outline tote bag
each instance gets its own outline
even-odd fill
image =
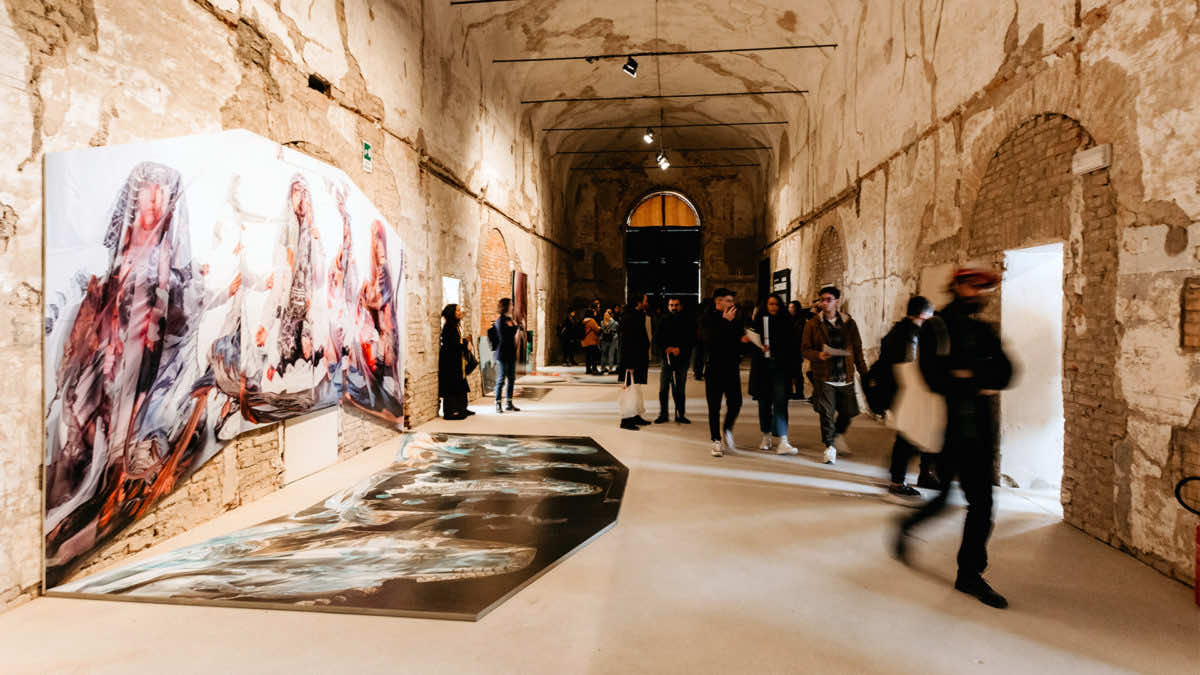
[[[926,384],[916,362],[906,362],[893,365],[898,388],[887,418],[888,426],[895,429],[920,450],[927,453],[939,453],[942,449],[946,424],[946,406],[943,397],[931,391]]]
[[[618,396],[618,404],[621,418],[625,419],[639,415],[638,404],[638,398],[636,389],[637,385],[633,383],[632,370],[626,370],[622,388]]]

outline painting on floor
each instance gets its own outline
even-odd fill
[[[53,592],[104,598],[467,619],[477,619],[564,558],[616,523],[629,470],[590,438],[417,433],[408,435],[394,463],[353,486],[303,510],[133,564],[128,564],[61,586]]]
[[[142,516],[238,434],[262,425],[344,402],[396,424],[403,416],[403,245],[377,209],[342,171],[243,130],[217,134],[47,154],[45,166],[45,537],[47,586],[57,585],[89,553]]]

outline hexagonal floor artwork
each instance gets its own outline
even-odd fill
[[[119,567],[57,587],[50,594],[96,598],[476,620],[616,523],[629,470],[589,437],[567,437],[410,433],[391,466],[301,511],[140,562]]]

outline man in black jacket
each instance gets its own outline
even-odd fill
[[[879,362],[889,369],[896,364],[916,361],[918,352],[918,337],[921,325],[934,314],[930,300],[918,295],[910,298],[907,305],[906,316],[895,324],[882,340]],[[886,498],[895,503],[908,506],[917,506],[923,502],[920,492],[904,483],[908,465],[914,455],[920,454],[920,471],[923,476],[932,470],[932,455],[922,452],[898,431],[892,450],[890,470],[891,482]]]
[[[734,450],[734,439],[732,431],[742,404],[740,365],[745,339],[745,328],[735,303],[736,294],[727,288],[718,288],[713,293],[714,309],[706,313],[702,320],[702,338],[708,358],[705,386],[710,434],[712,442],[711,455],[720,458],[725,452]],[[724,425],[720,425],[720,412],[722,396],[726,403],[726,415]]]
[[[901,521],[895,542],[894,555],[906,563],[911,529],[944,509],[952,478],[957,475],[968,504],[963,536],[957,558],[958,572],[954,587],[992,607],[1005,608],[1007,600],[988,585],[981,575],[987,565],[986,545],[992,529],[997,429],[992,398],[1009,385],[1012,375],[1012,366],[993,327],[975,317],[999,282],[999,276],[990,270],[979,268],[962,268],[954,273],[950,287],[955,299],[938,313],[949,339],[949,349],[939,349],[939,337],[928,321],[922,328],[919,338],[920,370],[931,390],[946,397],[947,427],[938,470],[943,485],[938,495],[915,513]]]
[[[668,421],[668,395],[672,389],[676,413],[676,423],[689,424],[690,420],[685,416],[685,387],[695,329],[693,321],[682,312],[682,300],[674,298],[668,301],[668,312],[662,319],[654,336],[655,347],[661,358],[660,384],[659,391],[660,413],[654,423],[664,423]]]
[[[649,355],[650,342],[646,327],[646,316],[644,312],[648,305],[647,295],[641,294],[631,298],[627,307],[620,320],[620,381],[623,385],[630,377],[638,400],[636,415],[621,418],[620,429],[634,430],[651,422],[641,417],[644,407],[642,400],[641,385],[646,384],[648,377]]]

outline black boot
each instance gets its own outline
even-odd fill
[[[509,411],[518,412],[521,410],[514,405],[510,399],[505,407],[505,411]]]
[[[620,428],[626,430],[639,430],[640,426],[636,424],[633,420],[635,418],[623,418],[620,423]]]
[[[981,602],[989,606],[1000,609],[1006,608],[1008,604],[1006,598],[991,588],[980,575],[965,575],[960,572],[954,585],[955,589],[972,596],[976,598]]]
[[[500,401],[496,401],[496,411],[501,414],[505,411]]]

